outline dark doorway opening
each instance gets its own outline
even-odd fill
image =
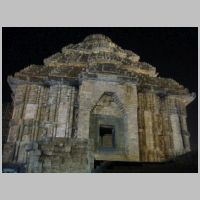
[[[109,125],[100,125],[100,146],[103,147],[110,148],[114,148],[114,140],[115,130],[113,126]]]

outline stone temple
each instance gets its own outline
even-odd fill
[[[82,42],[75,44],[70,44],[62,48],[61,52],[55,54],[44,60],[43,65],[31,65],[9,77],[8,81],[13,93],[13,113],[9,125],[9,134],[3,152],[3,163],[7,163],[24,165],[27,172],[92,172],[95,161],[159,162],[167,161],[190,151],[190,136],[187,126],[186,106],[196,97],[193,93],[189,93],[188,89],[171,79],[159,77],[156,68],[145,62],[140,62],[140,57],[131,51],[123,49],[111,41],[111,39],[101,34],[87,36]]]

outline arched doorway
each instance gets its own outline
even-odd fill
[[[94,143],[94,152],[98,153],[99,154],[109,154],[107,153],[114,154],[124,154],[125,150],[125,117],[124,119],[125,113],[123,107],[115,93],[111,92],[104,92],[90,112],[90,138],[93,139]]]

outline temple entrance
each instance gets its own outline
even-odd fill
[[[99,146],[103,148],[114,148],[115,146],[115,128],[113,126],[109,125],[100,125],[99,131],[100,137],[99,136],[100,140],[99,142],[100,142]]]
[[[125,143],[124,119],[124,116],[123,109],[118,99],[114,94],[114,93],[109,92],[105,92],[96,103],[91,111],[90,120],[90,137],[94,142],[94,152],[99,155],[103,160],[103,156],[108,155],[114,154],[118,155],[124,153]]]

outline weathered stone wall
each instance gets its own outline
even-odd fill
[[[90,172],[93,168],[94,163],[93,156],[92,151],[93,153],[93,144],[88,140],[83,140],[68,138],[55,138],[57,139],[46,141],[47,142],[41,141],[32,143],[27,150],[29,155],[27,162],[27,171],[37,173],[51,173],[74,172],[78,173],[85,172]]]
[[[48,138],[66,138],[71,137],[73,124],[74,100],[74,96],[76,92],[74,87],[66,85],[57,84],[50,86],[44,86],[32,84],[26,84],[22,85],[19,85],[16,87],[14,100],[14,109],[12,118],[10,124],[10,129],[8,138],[7,143],[5,148],[14,147],[11,151],[11,149],[7,152],[4,151],[4,157],[3,155],[4,162],[17,162],[22,163],[26,162],[27,156],[25,149],[26,145],[34,141],[42,141]]]
[[[89,152],[93,155],[90,159],[90,163],[95,159],[100,160],[139,161],[156,162],[167,160],[177,155],[190,151],[189,134],[187,128],[185,104],[179,99],[173,96],[160,96],[154,92],[146,91],[137,93],[137,85],[132,81],[125,81],[118,76],[97,74],[92,78],[86,72],[80,80],[82,81],[79,92],[72,86],[57,84],[46,86],[31,84],[21,84],[16,87],[14,102],[14,109],[7,142],[4,147],[3,162],[9,162],[26,163],[38,160],[38,165],[30,168],[33,171],[56,171],[60,167],[63,172],[68,170],[72,171],[65,162],[65,169],[61,163],[54,170],[54,164],[45,169],[42,163],[46,163],[49,158],[52,164],[54,159],[61,159],[63,151],[66,156],[71,153],[64,150],[69,143],[64,142],[63,146],[66,147],[62,151],[62,145],[56,149],[60,149],[57,154],[53,151],[48,150],[52,156],[44,153],[45,145],[52,149],[58,144],[53,141],[62,138],[76,138],[90,141],[94,143],[94,151]],[[97,141],[98,137],[94,135],[97,129],[100,124],[106,124],[107,121],[117,129],[116,134],[116,149],[111,153],[98,151]],[[40,149],[31,153],[27,150],[32,142],[38,142]],[[89,153],[86,145],[87,151],[82,149],[85,156]],[[74,159],[68,161],[72,164]],[[39,162],[42,157],[44,160]]]
[[[140,144],[141,160],[144,161],[160,161],[168,159],[171,153],[172,149],[172,140],[171,127],[169,123],[169,116],[164,108],[164,101],[162,97],[160,97],[153,92],[151,92],[145,91],[147,92],[139,93],[138,96],[138,100],[139,104],[138,111],[139,124],[140,136]]]
[[[185,152],[190,150],[189,143],[189,134],[187,128],[185,106],[180,99],[177,99],[171,96],[163,96],[150,91],[148,91],[138,93],[138,120],[140,140],[140,157],[142,161],[146,161],[150,162],[155,161],[162,161],[170,159],[177,155],[183,154]]]
[[[75,96],[77,92],[74,87],[66,85],[54,85],[50,86],[33,85],[18,85],[15,92],[14,107],[14,111],[10,125],[11,125],[8,138],[7,143],[4,149],[3,161],[12,163],[25,164],[28,172],[90,172],[93,167],[92,151],[92,144],[87,140],[80,140],[72,137],[72,131],[76,129],[73,121]]]

